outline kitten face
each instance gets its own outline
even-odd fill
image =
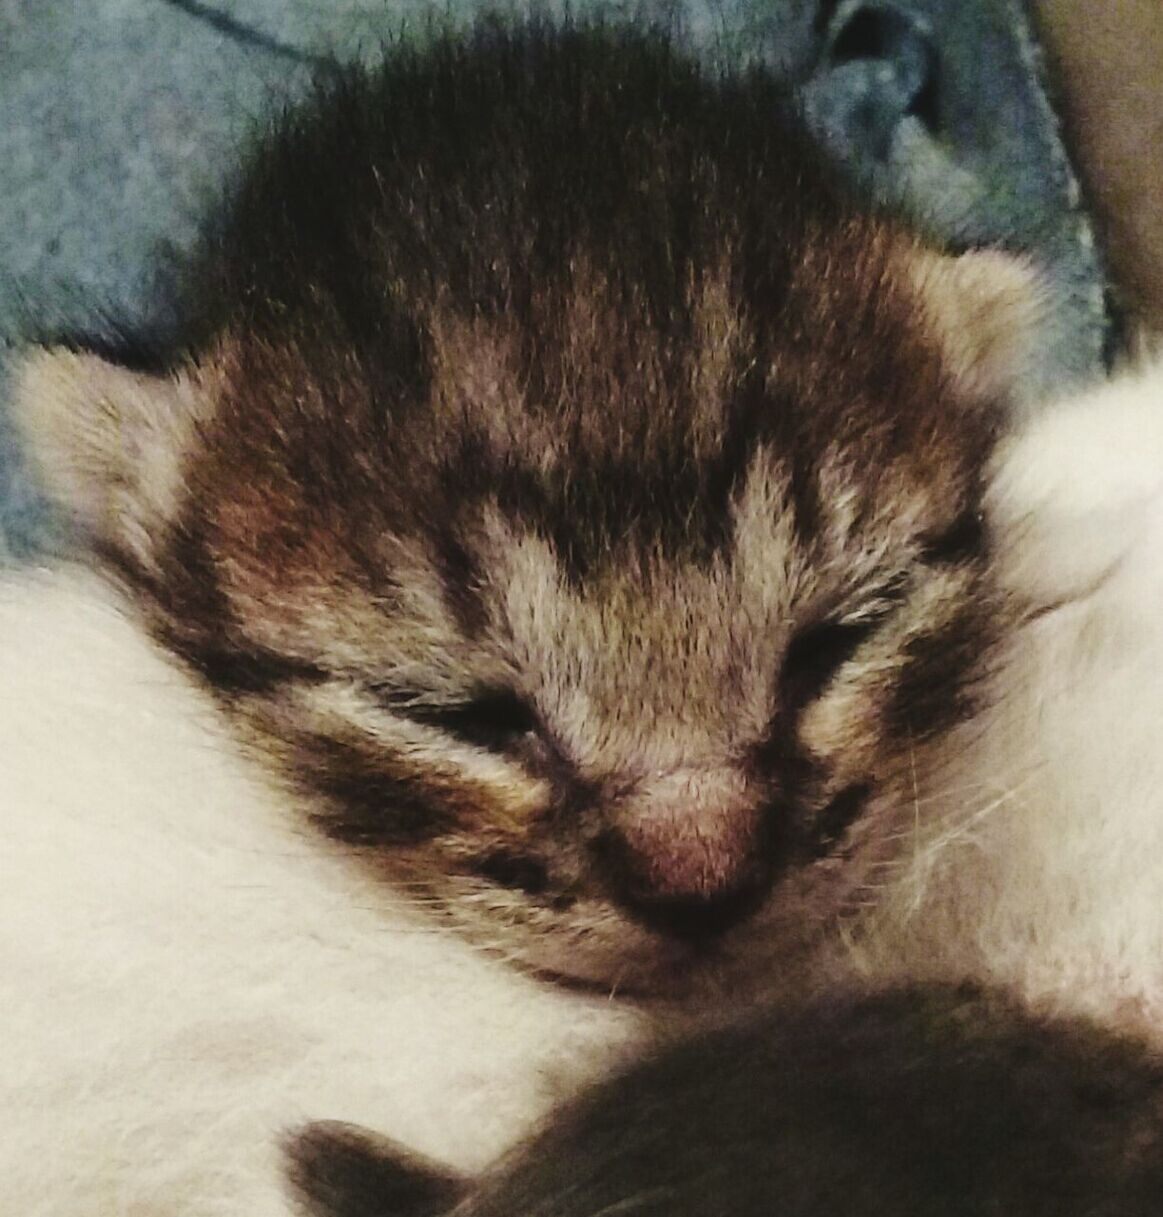
[[[212,685],[248,740],[323,826],[489,945],[533,968],[599,985],[668,990],[788,954],[864,895],[913,810],[917,770],[930,768],[944,732],[968,712],[995,629],[976,505],[1015,333],[1028,333],[1029,280],[1017,269],[927,254],[891,225],[852,212],[777,110],[778,95],[762,77],[714,85],[649,41],[525,34],[402,61],[377,81],[349,84],[261,155],[200,275],[210,318],[191,355],[159,374],[130,373],[75,353],[33,357],[22,389],[27,428],[49,476],[137,595],[156,634]],[[409,105],[405,130],[383,123]]]

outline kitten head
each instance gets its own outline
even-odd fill
[[[601,985],[673,989],[693,975],[730,975],[732,959],[786,956],[864,894],[913,809],[916,779],[951,725],[969,712],[994,629],[978,511],[980,475],[1037,310],[1031,275],[999,254],[942,257],[849,205],[784,114],[778,87],[762,75],[712,82],[650,39],[533,34],[494,36],[394,60],[380,76],[348,78],[270,138],[192,276],[199,326],[187,349],[163,368],[133,372],[79,351],[47,350],[27,359],[20,395],[26,428],[49,481],[139,600],[155,633],[212,686],[248,741],[332,835],[350,843],[390,877],[420,888],[454,921],[524,965]]]

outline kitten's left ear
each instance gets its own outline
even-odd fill
[[[1009,404],[1025,404],[1039,379],[1036,373],[1040,349],[1046,341],[1051,298],[1044,281],[1030,262],[999,250],[981,249],[954,256],[919,247],[906,254],[907,273],[920,297],[928,320],[957,382],[970,394]]]
[[[324,1121],[310,1124],[288,1137],[284,1145],[287,1174],[296,1198],[306,1217],[438,1217],[455,1207],[469,1190],[469,1180],[389,1139],[348,1123]]]
[[[178,512],[185,494],[182,478],[185,457],[195,441],[198,422],[212,410],[213,397],[204,374],[192,365],[161,375],[121,367],[96,355],[59,348],[35,348],[18,360],[13,377],[13,410],[28,453],[49,494],[68,510],[89,541],[111,545],[142,564],[150,565],[154,540]]]

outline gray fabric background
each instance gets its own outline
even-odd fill
[[[376,58],[383,34],[423,30],[430,6],[419,0],[0,0],[0,340],[11,350],[23,333],[65,325],[100,328],[104,316],[138,323],[153,314],[174,252],[188,245],[244,140],[265,115],[304,89],[315,56]],[[1054,274],[1061,306],[1041,374],[1047,387],[1088,374],[1100,365],[1105,335],[1101,270],[1044,94],[1023,15],[1010,0],[660,0],[632,12],[679,24],[703,54],[714,59],[760,58],[778,67],[798,89],[808,118],[864,191],[902,202],[926,228],[955,245],[997,243],[1032,251]],[[24,558],[63,543],[63,533],[41,502],[17,451],[0,392],[0,559]],[[473,0],[454,0],[448,12],[469,19]]]

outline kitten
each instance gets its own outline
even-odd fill
[[[1163,366],[1155,363],[1060,403],[1004,441],[992,462],[985,504],[997,580],[1024,615],[995,674],[990,710],[961,734],[963,782],[952,781],[943,806],[925,806],[879,903],[840,955],[880,985],[894,975],[910,986],[865,997],[831,995],[707,1037],[696,1037],[595,1088],[479,1179],[455,1178],[360,1129],[314,1126],[289,1141],[291,1177],[312,1217],[372,1217],[376,1214],[594,1213],[620,1207],[672,1213],[895,1214],[1148,1214],[1163,1205],[1158,1045],[1163,1042],[1163,811],[1158,737],[1163,721]],[[924,976],[986,980],[1016,996],[918,986]],[[1062,1016],[1084,1010],[1099,1024]]]
[[[295,823],[221,736],[210,702],[170,667],[125,618],[116,596],[89,577],[65,571],[7,575],[0,587],[5,752],[0,781],[6,835],[0,857],[0,924],[5,980],[0,1110],[15,1113],[0,1140],[0,1213],[84,1216],[117,1213],[284,1214],[277,1146],[283,1129],[323,1116],[377,1129],[465,1171],[475,1171],[579,1084],[644,1040],[638,1010],[522,979],[443,934]],[[998,674],[1008,684],[963,750],[965,772],[905,842],[895,843],[905,867],[850,951],[870,975],[977,975],[1012,984],[1035,1001],[1088,1007],[1107,1021],[1157,1025],[1160,942],[1156,735],[1160,721],[1158,584],[1163,568],[1163,368],[1153,368],[1054,407],[1000,447],[985,504],[998,580],[1031,614]],[[917,1067],[941,1091],[940,1056]],[[316,1139],[320,1164],[333,1151]]]
[[[189,330],[175,352],[134,351],[137,367],[58,347],[28,358],[17,390],[18,409],[47,479],[138,605],[151,631],[210,687],[243,740],[323,829],[489,948],[533,971],[611,991],[671,994],[780,976],[874,884],[912,810],[916,782],[943,769],[951,729],[973,711],[1005,621],[979,522],[983,469],[1043,323],[1036,275],[1002,254],[939,255],[889,218],[868,215],[843,193],[789,117],[781,87],[762,71],[712,79],[659,40],[631,33],[528,27],[397,53],[380,74],[349,73],[271,135],[238,187],[221,228],[190,270]]]
[[[278,1213],[276,1129],[322,1116],[366,1124],[471,1170],[642,1034],[638,1008],[522,978],[439,932],[442,921],[521,968],[624,994],[789,989],[803,959],[828,969],[839,926],[860,935],[836,968],[1021,972],[1055,881],[1007,874],[1009,857],[1043,867],[1049,804],[1027,846],[1010,815],[980,821],[981,854],[936,847],[914,824],[947,837],[982,807],[982,782],[1012,779],[1024,756],[984,748],[1032,730],[994,678],[1037,663],[1012,632],[1047,608],[1096,588],[1137,521],[1080,569],[1035,555],[1029,570],[996,552],[1025,515],[1055,521],[1054,495],[985,499],[997,439],[1021,403],[1024,361],[1043,325],[1036,274],[998,253],[945,257],[847,199],[785,117],[780,89],[762,73],[710,80],[653,38],[531,29],[398,54],[383,74],[346,76],[267,142],[190,277],[189,329],[174,351],[45,349],[25,359],[16,406],[45,476],[154,635],[204,687],[189,689],[90,586],[7,587],[4,687],[20,713],[13,727],[1,907],[13,1000],[5,1003],[4,1109],[24,1113],[0,1145],[13,1212]],[[266,788],[210,720],[207,691],[275,786]],[[1063,850],[1062,900],[1091,883],[1086,862]],[[973,937],[1009,899],[1016,936]],[[1150,968],[1153,929],[1139,906],[1119,924],[1143,926],[1138,966]],[[1048,962],[1043,994],[1088,976]],[[882,911],[867,931],[843,919],[875,895]],[[934,855],[950,873],[921,887]]]
[[[566,1106],[549,1125],[477,1179],[460,1176],[349,1125],[312,1125],[289,1140],[289,1172],[304,1211],[312,1217],[427,1217],[452,1211],[459,1217],[583,1217],[621,1211],[682,1217],[993,1217],[1153,1217],[1163,1204],[1163,1068],[1158,1055],[1080,1021],[1038,1019],[996,994],[921,988],[820,1002],[663,1050]]]

